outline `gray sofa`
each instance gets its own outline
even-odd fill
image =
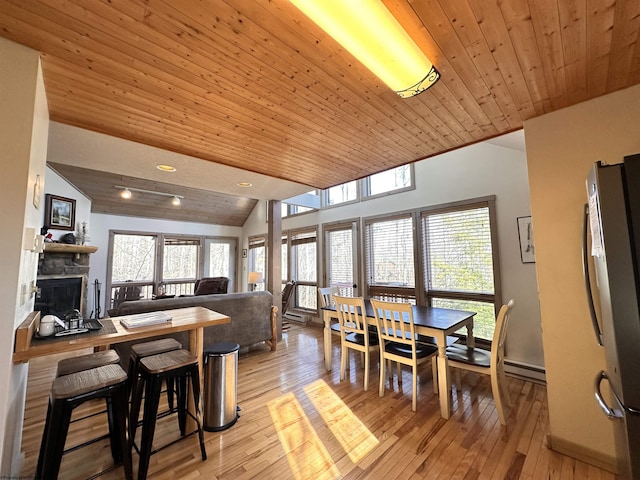
[[[243,292],[239,293],[217,294],[179,297],[168,299],[125,301],[116,308],[112,309],[107,312],[110,317],[163,310],[169,310],[194,306],[201,306],[229,316],[232,321],[227,324],[204,328],[204,346],[220,342],[233,342],[238,344],[242,347],[249,347],[264,342],[271,346],[271,350],[275,350],[278,337],[276,322],[276,309],[273,305],[273,299],[270,292]],[[130,343],[126,342],[114,346],[118,352],[124,364],[128,363]],[[188,348],[188,332],[181,332],[170,335],[166,335],[177,339],[184,347]]]

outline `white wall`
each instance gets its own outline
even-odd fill
[[[609,163],[621,163],[623,156],[640,152],[640,85],[531,120],[524,123],[537,253],[537,270],[547,374],[551,445],[555,449],[609,463],[614,453],[612,426],[599,409],[594,398],[593,384],[596,374],[605,367],[603,349],[597,345],[590,321],[582,274],[581,253],[582,213],[586,198],[585,178],[592,164],[599,160]]]
[[[5,207],[2,217],[3,232],[0,236],[0,248],[1,256],[0,282],[3,286],[0,291],[0,386],[0,452],[1,457],[0,478],[17,478],[20,473],[22,458],[20,454],[28,364],[13,365],[12,354],[14,347],[15,329],[33,309],[33,298],[28,291],[31,284],[35,283],[38,257],[38,253],[23,249],[23,242],[33,245],[34,235],[26,233],[27,226],[39,233],[41,212],[43,208],[43,196],[34,195],[36,181],[38,177],[44,190],[48,123],[48,111],[41,72],[38,52],[0,38],[0,134],[0,164],[2,168],[0,179],[0,197]]]
[[[87,315],[95,310],[94,293],[93,285],[96,278],[102,284],[101,293],[101,309],[103,316],[109,307],[105,306],[108,295],[106,291],[107,261],[108,252],[109,232],[111,230],[176,234],[212,236],[242,238],[242,228],[189,222],[182,222],[111,215],[94,213],[90,215],[90,240],[88,244],[98,246],[98,251],[90,256],[89,289],[87,305]],[[239,281],[241,275],[239,271],[236,277]]]
[[[415,163],[416,190],[283,219],[283,230],[347,219],[366,217],[496,194],[497,223],[503,294],[503,299],[515,298],[516,302],[507,340],[507,356],[510,361],[540,368],[544,366],[536,283],[535,264],[522,264],[520,257],[516,217],[530,215],[528,180],[526,158],[524,152],[487,143],[481,143]],[[245,249],[247,236],[263,234],[267,231],[265,202],[259,202],[245,225]],[[319,250],[323,241],[319,237]]]

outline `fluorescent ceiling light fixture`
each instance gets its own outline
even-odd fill
[[[156,195],[169,197],[173,197],[171,203],[176,206],[179,206],[181,203],[181,199],[184,199],[184,196],[175,194],[137,188],[133,187],[129,187],[118,185],[114,185],[114,188],[123,190],[120,194],[121,197],[128,199],[132,198],[132,191],[143,193]]]
[[[406,98],[416,95],[430,87],[439,79],[440,75],[431,62],[380,0],[289,0],[362,63],[401,97]]]
[[[164,172],[176,172],[176,168],[170,165],[160,164],[155,166],[157,167],[156,168]]]
[[[252,184],[249,182],[239,182],[237,185],[241,187],[246,187],[244,188],[251,187],[252,187]]]

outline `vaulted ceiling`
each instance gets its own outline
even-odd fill
[[[387,6],[441,72],[441,80],[429,90],[411,99],[401,99],[286,0],[143,0],[109,1],[85,0],[1,0],[0,5],[0,35],[40,51],[51,120],[58,122],[317,188],[324,188],[522,128],[524,120],[639,83],[640,79],[640,1],[633,0],[383,0]]]

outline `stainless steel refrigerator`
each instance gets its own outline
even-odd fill
[[[622,164],[606,165],[599,162],[592,167],[587,178],[587,203],[585,210],[584,244],[583,249],[586,285],[592,314],[592,322],[598,343],[605,349],[606,369],[597,373],[595,380],[595,397],[604,413],[613,422],[616,442],[616,452],[619,473],[622,478],[640,479],[640,154],[625,157]]]

